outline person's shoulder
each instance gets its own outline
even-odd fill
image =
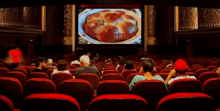
[[[196,79],[196,77],[194,76],[188,76],[188,78],[192,79]]]
[[[136,79],[143,79],[144,81],[145,77],[146,76],[141,75],[137,75],[133,77]]]
[[[156,75],[154,78],[156,79],[154,80],[159,80],[164,81],[164,80],[160,75]]]

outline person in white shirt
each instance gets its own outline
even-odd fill
[[[70,65],[76,64],[80,64],[79,60],[79,56],[77,55],[75,55],[74,58],[75,60],[70,63]]]
[[[126,62],[125,58],[121,57],[119,60],[119,63],[116,67],[116,69],[117,71],[120,66],[123,67],[124,66],[125,67]]]
[[[53,64],[53,60],[52,59],[48,59],[47,64],[45,67],[46,68],[55,68],[56,69],[58,67],[51,65]]]
[[[51,79],[53,75],[59,73],[67,73],[71,75],[72,75],[68,69],[67,71],[67,64],[66,60],[59,60],[57,67],[57,69],[54,69],[52,73],[51,74]],[[74,77],[73,76],[73,78],[74,78]]]
[[[190,76],[186,75],[187,67],[188,67],[186,62],[184,60],[180,59],[179,59],[175,62],[174,67],[174,69],[170,71],[170,72],[166,80],[165,79],[165,83],[167,87],[167,89],[169,89],[169,85],[174,81],[180,79],[196,79],[196,77],[194,76]],[[176,76],[175,78],[171,78],[172,76]]]

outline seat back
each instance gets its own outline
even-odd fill
[[[195,73],[193,72],[186,72],[186,75],[193,76],[195,76]]]
[[[137,73],[137,71],[135,70],[124,70],[122,73],[123,76],[125,80],[126,80],[126,79],[129,75],[133,73]]]
[[[92,100],[92,101],[89,106],[88,111],[148,111],[148,104],[146,100],[145,101],[142,97],[135,95],[125,94],[122,94],[118,95],[103,95],[99,96]]]
[[[56,87],[54,83],[50,80],[49,79],[37,78],[32,78],[34,79],[30,79],[25,83],[24,88],[24,97],[26,97],[32,94],[39,93],[56,93]]]
[[[0,77],[5,77],[6,75],[9,71],[9,69],[5,68],[0,68]]]
[[[126,67],[124,66],[119,66],[117,70],[118,70],[119,73],[123,72],[121,71]]]
[[[22,101],[23,89],[21,84],[19,80],[14,78],[6,77],[0,77],[0,94],[5,96],[9,98],[13,103],[15,108],[19,108]]]
[[[103,75],[110,73],[120,73],[116,70],[105,70],[103,73]]]
[[[211,78],[205,81],[205,83],[204,83],[202,88],[202,92],[210,96],[214,99],[216,107],[220,108],[220,103],[219,105],[220,101],[220,94],[219,96],[220,92],[220,78],[219,77],[217,78]]]
[[[60,86],[61,84],[64,80],[73,79],[72,75],[65,73],[57,73],[53,75],[52,76],[51,78],[54,83],[55,83],[58,94],[60,91]]]
[[[142,80],[144,81],[140,81],[135,84],[133,93],[134,95],[138,95],[144,98],[148,103],[151,110],[155,110],[156,108],[157,102],[158,104],[159,100],[166,96],[167,93],[165,85],[162,81],[158,80]]]
[[[66,80],[62,82],[60,87],[61,89],[61,93],[64,94],[68,95],[76,99],[80,106],[81,111],[85,111],[88,107],[90,102],[91,102],[93,95],[93,88],[92,86],[88,81],[80,79],[69,79],[71,80]]]
[[[196,66],[192,68],[193,72],[194,72],[198,69],[205,68],[202,66]]]
[[[121,80],[104,80],[106,81],[102,81],[98,84],[97,89],[97,96],[107,94],[129,94],[129,87],[127,83],[125,81]]]
[[[214,102],[214,100],[209,96],[205,94],[201,93],[174,93],[176,94],[172,94],[165,97],[160,100],[157,106],[157,111],[190,111],[215,111]]]
[[[216,78],[220,76],[215,72],[209,71],[207,72],[205,72],[201,73],[198,79],[201,84],[202,86],[203,84],[206,80],[207,80],[211,78]]]
[[[170,69],[165,69],[161,71],[159,72],[161,73],[168,73],[172,70]]]
[[[6,68],[5,64],[1,63],[0,64],[1,69],[2,68]]]
[[[157,73],[160,73],[162,69],[163,68],[156,66],[158,67],[155,67],[157,71]]]
[[[51,73],[52,73],[54,69],[48,69],[47,71],[49,75],[48,75],[51,80]]]
[[[7,97],[3,95],[0,95],[0,104],[1,108],[0,106],[0,111],[14,111],[14,106],[10,99]]]
[[[198,80],[194,79],[179,79],[174,81],[170,84],[170,85],[169,89],[168,94],[171,94],[181,92],[201,92],[201,85]]]
[[[209,69],[211,71],[216,68],[218,67],[214,65],[210,65],[212,66],[208,66],[207,69]]]
[[[23,87],[25,83],[26,83],[27,79],[25,74],[21,72],[15,71],[11,71],[7,73],[6,76],[7,77],[15,78],[19,80],[21,83]]]
[[[201,69],[197,69],[195,73],[195,77],[198,79],[201,74],[201,73],[206,72],[210,71],[208,70],[210,69],[202,68]]]
[[[74,75],[75,77],[75,70],[77,69],[69,69],[69,70],[73,77]]]
[[[96,90],[97,88],[97,86],[100,81],[99,77],[95,74],[93,73],[83,73],[79,75],[78,75],[76,79],[81,79],[86,80],[93,86],[93,90]]]
[[[20,110],[23,111],[80,111],[80,108],[78,103],[75,99],[70,96],[62,94],[33,94],[27,97],[23,100],[22,105]]]
[[[49,77],[46,73],[42,72],[31,72],[30,76],[29,74],[29,79],[36,78],[42,78],[49,79]]]
[[[106,74],[102,77],[102,81],[107,80],[124,80],[124,77],[120,74]]]
[[[12,71],[16,71],[24,73],[28,79],[28,75],[26,70],[21,68],[15,68],[13,69],[12,70]]]
[[[129,85],[130,83],[135,76],[138,75],[144,75],[144,73],[134,73],[130,74],[126,79],[126,81]]]

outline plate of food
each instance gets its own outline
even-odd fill
[[[130,44],[135,42],[140,41],[141,35],[141,14],[139,10],[140,9],[136,9],[137,14],[132,11],[124,9],[87,9],[85,10],[79,14],[78,23],[78,32],[81,37],[86,40],[90,43],[95,44]]]

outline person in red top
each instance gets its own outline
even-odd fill
[[[6,60],[9,65],[10,65],[9,70],[13,70],[12,69],[17,67],[18,65],[24,61],[22,52],[23,51],[19,50],[19,47],[15,47],[17,48],[8,51],[8,55],[7,60]]]

